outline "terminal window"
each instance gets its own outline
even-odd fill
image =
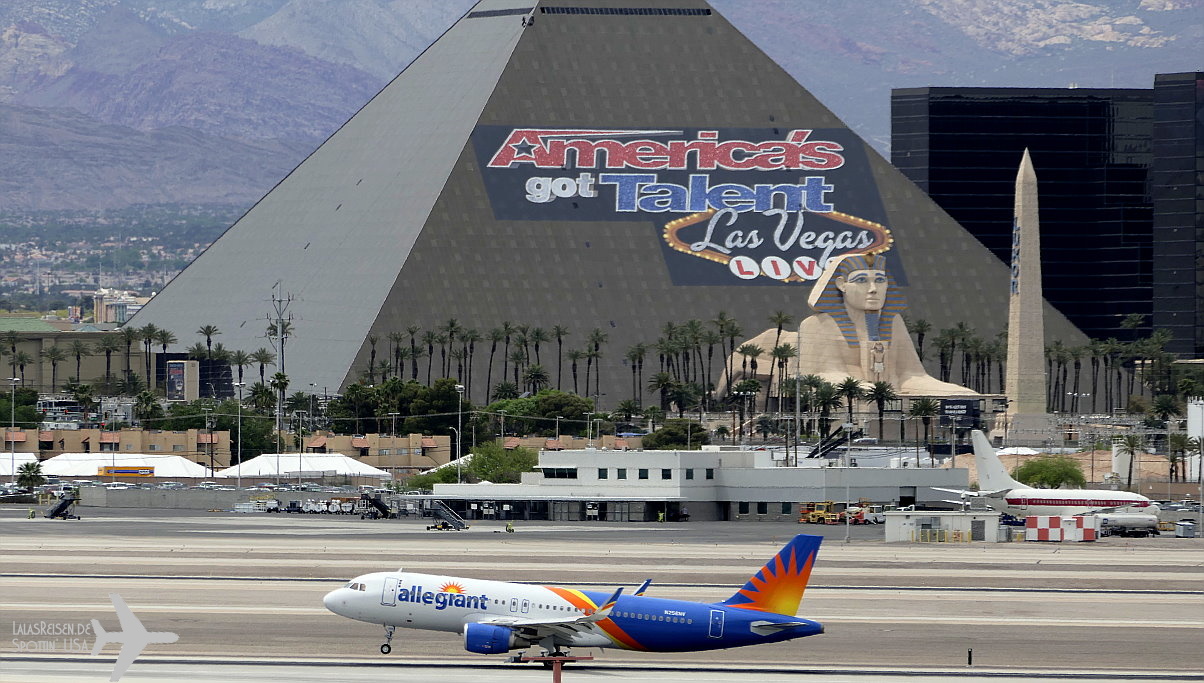
[[[694,479],[694,471],[691,467],[685,470],[685,479],[690,480]]]
[[[792,503],[787,502],[783,502],[781,505],[781,514],[791,514]]]
[[[749,502],[738,502],[738,514],[749,514]]]
[[[672,478],[672,469],[661,469],[661,476],[663,480],[668,480]]]
[[[710,480],[714,479],[714,468],[707,468],[705,471],[705,479]]]
[[[757,502],[757,514],[768,514],[768,502]]]
[[[597,479],[608,479],[608,468],[598,468],[597,473]]]
[[[616,478],[622,480],[627,479],[627,472],[626,468],[616,468]]]
[[[645,468],[640,468],[638,471],[638,479],[645,480],[649,478],[649,470]]]

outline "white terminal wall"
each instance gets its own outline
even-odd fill
[[[523,474],[520,484],[436,484],[433,494],[479,498],[565,498],[643,500],[797,502],[819,500],[844,500],[847,482],[849,499],[867,498],[876,502],[891,502],[913,493],[919,501],[936,501],[950,496],[931,487],[968,488],[967,469],[794,467],[755,466],[765,460],[763,452],[565,450],[540,452],[538,468],[577,468],[577,479],[544,477],[542,471]],[[627,469],[627,479],[616,479],[619,468]],[[648,479],[638,479],[639,469],[647,469]],[[607,479],[598,478],[599,468],[607,469]],[[706,479],[706,469],[714,469],[714,479]],[[670,470],[670,479],[662,479],[663,469]],[[693,479],[686,479],[686,469],[693,469]]]

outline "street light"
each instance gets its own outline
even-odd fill
[[[556,424],[556,439],[558,448],[562,448],[562,445],[560,443],[560,420],[564,418],[559,415],[555,416]]]
[[[592,412],[584,412],[583,415],[586,419],[587,429],[587,448],[593,448],[592,427]]]
[[[459,458],[455,460],[457,467],[457,484],[462,483],[462,467]],[[460,440],[460,434],[459,429],[452,427],[448,427],[455,432],[456,438],[456,443],[458,448]]]
[[[233,384],[238,389],[237,422],[237,430],[238,440],[237,449],[238,469],[236,473],[237,477],[237,481],[236,488],[241,490],[241,467],[242,463],[241,450],[242,441],[241,426],[242,401],[243,399],[242,390],[245,386],[245,382],[237,382]]]
[[[462,427],[462,411],[465,387],[463,384],[456,384],[455,389],[457,393],[457,418],[456,441],[456,456],[457,464],[458,484],[461,477],[461,468],[459,462],[462,455],[461,440],[460,436]]]
[[[390,412],[386,414],[391,418],[390,446],[394,445],[393,444],[393,440],[395,437],[396,423],[396,419],[398,415],[399,417],[399,412]]]
[[[14,436],[11,432],[15,427],[15,391],[17,384],[21,381],[19,377],[12,377],[8,379],[11,383],[10,412],[10,423],[9,432],[6,436],[10,444],[10,475],[12,483],[16,483],[15,456],[15,445]]]

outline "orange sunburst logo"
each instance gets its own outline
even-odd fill
[[[464,587],[457,583],[447,583],[440,586],[440,591],[446,593],[464,594],[466,591]]]
[[[814,537],[798,536],[773,558],[744,585],[734,596],[724,603],[730,606],[781,614],[795,615],[806,587],[818,549],[819,543]]]

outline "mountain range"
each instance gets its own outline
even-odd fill
[[[106,209],[136,204],[186,202],[250,206],[475,3],[471,0],[6,0],[0,13],[0,205],[7,210]],[[1204,0],[880,0],[850,3],[825,0],[711,0],[714,7],[881,152],[888,148],[890,88],[928,86],[1151,87],[1154,73],[1199,70]]]

